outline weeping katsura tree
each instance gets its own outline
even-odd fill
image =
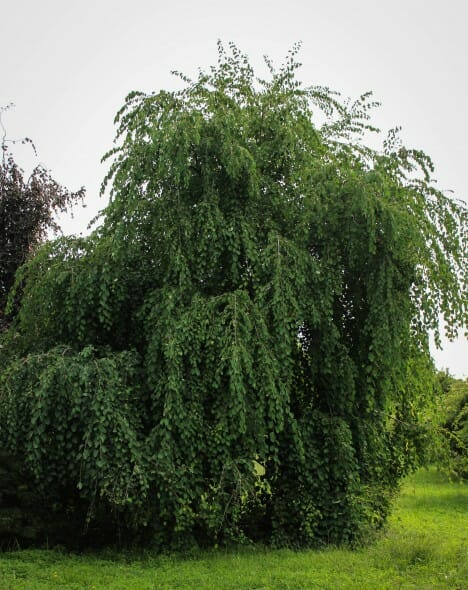
[[[246,57],[235,48],[219,46],[219,63],[193,81],[181,75],[185,87],[178,92],[131,93],[118,114],[116,147],[109,152],[111,199],[100,226],[87,238],[62,238],[44,246],[16,277],[23,296],[16,321],[4,338],[0,398],[0,443],[20,458],[44,505],[87,522],[114,526],[130,538],[147,539],[164,545],[191,542],[212,544],[243,537],[294,546],[357,541],[384,522],[400,478],[416,465],[426,435],[419,418],[428,395],[431,370],[427,333],[438,330],[441,313],[449,336],[455,336],[465,320],[466,272],[465,252],[466,208],[433,187],[431,160],[422,152],[403,148],[394,129],[378,152],[364,146],[362,139],[373,130],[368,113],[375,104],[368,93],[349,103],[324,87],[305,87],[296,80],[296,47],[279,70],[267,60],[269,79],[257,79]]]

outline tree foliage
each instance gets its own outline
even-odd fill
[[[84,510],[82,520],[114,520],[127,535],[173,545],[189,542],[213,543],[246,537],[297,546],[355,541],[384,522],[399,479],[416,464],[423,434],[419,421],[429,371],[428,330],[437,330],[441,312],[451,336],[466,320],[465,209],[436,189],[431,181],[432,163],[424,153],[401,146],[396,129],[389,133],[382,151],[369,150],[361,139],[373,128],[370,122],[371,94],[364,94],[351,104],[322,86],[306,88],[296,80],[296,47],[279,70],[266,60],[270,77],[259,81],[245,56],[234,46],[219,46],[219,63],[193,81],[181,75],[186,87],[177,92],[131,93],[116,118],[116,147],[109,152],[111,197],[102,224],[87,238],[61,238],[46,245],[18,272],[16,285],[23,288],[20,311],[5,339],[0,399],[0,441],[22,458],[45,500],[58,509]],[[315,124],[315,111],[324,113],[325,123]]]
[[[41,166],[36,167],[28,179],[24,179],[24,172],[15,161],[13,155],[8,149],[5,136],[2,143],[2,160],[0,164],[0,330],[7,322],[4,314],[8,293],[13,284],[16,271],[26,260],[31,253],[45,238],[49,230],[58,231],[59,227],[55,218],[56,213],[66,211],[71,204],[84,196],[84,188],[73,194],[54,180],[46,169]],[[26,138],[23,142],[31,142]]]
[[[456,379],[446,371],[439,371],[437,375],[438,394],[435,401],[435,411],[431,421],[432,427],[435,432],[432,459],[439,469],[451,476],[462,479],[468,479],[468,380]]]

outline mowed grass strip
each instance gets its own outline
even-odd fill
[[[90,555],[73,555],[52,551],[22,551],[0,554],[0,590],[157,590],[182,589],[283,590],[318,589],[325,590],[354,589],[451,589],[464,590],[468,588],[468,492],[465,484],[448,481],[435,471],[420,471],[405,482],[387,530],[373,545],[359,550],[335,549],[308,551],[271,550],[255,547],[226,551],[219,550],[200,553],[190,557],[172,556],[152,556],[149,552],[129,553],[110,552]]]

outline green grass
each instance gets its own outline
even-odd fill
[[[468,589],[468,493],[465,485],[450,482],[434,471],[421,471],[406,481],[385,534],[374,545],[355,551],[331,548],[319,551],[270,550],[259,548],[199,553],[192,557],[156,556],[149,554],[108,553],[89,555],[72,555],[51,551],[31,550],[0,554],[0,590],[163,590],[175,589],[290,590],[310,589],[333,590],[356,588],[360,590],[431,589]]]

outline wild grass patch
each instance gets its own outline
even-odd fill
[[[468,587],[468,500],[466,485],[449,481],[435,471],[420,471],[405,482],[387,529],[376,543],[354,551],[340,548],[329,548],[318,551],[271,550],[257,546],[226,550],[212,550],[191,555],[155,555],[148,552],[120,552],[108,551],[92,554],[69,554],[64,552],[39,550],[17,551],[0,555],[0,590],[219,590],[299,590],[303,589],[338,590],[342,589],[379,590],[412,589],[416,590],[463,589]]]

